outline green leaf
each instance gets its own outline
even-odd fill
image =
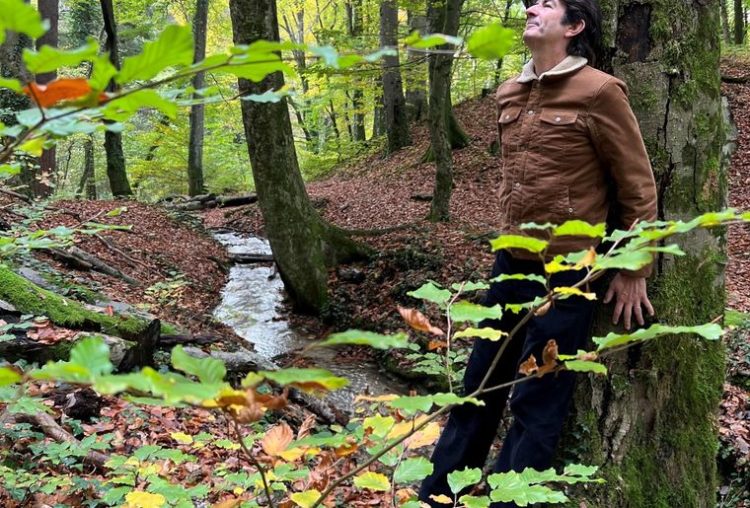
[[[313,489],[302,492],[294,493],[290,495],[290,499],[298,506],[302,508],[311,508],[320,496],[321,494],[317,489]]]
[[[324,46],[311,46],[308,48],[309,52],[316,56],[320,57],[323,62],[326,66],[331,67],[335,69],[339,69],[339,54],[337,50],[331,46],[328,45]]]
[[[545,277],[540,275],[532,274],[517,274],[502,274],[489,280],[492,282],[501,282],[509,280],[525,280],[534,282],[538,282],[546,287],[547,281]]]
[[[476,323],[485,319],[499,319],[503,316],[502,308],[499,304],[489,307],[465,301],[460,301],[450,307],[449,311],[451,319],[458,322],[463,322],[468,321]]]
[[[138,80],[149,80],[168,67],[191,64],[193,60],[193,37],[190,27],[184,26],[170,25],[163,30],[156,41],[145,43],[142,53],[124,59],[121,69],[115,78],[119,84],[123,84]]]
[[[70,363],[87,368],[92,375],[96,376],[111,373],[114,368],[110,360],[110,355],[109,348],[102,338],[98,337],[87,337],[76,343],[70,353]]]
[[[203,383],[222,383],[226,374],[226,367],[222,361],[212,358],[196,358],[186,353],[181,345],[177,345],[172,351],[171,362],[173,367],[186,373],[195,376]]]
[[[236,77],[248,79],[255,82],[260,82],[267,76],[278,71],[289,74],[294,72],[287,64],[282,61],[280,56],[276,53],[259,51],[251,47],[244,49],[244,53],[234,55],[228,65],[218,67],[211,72],[217,73],[226,73],[235,75]]]
[[[594,473],[595,475],[600,468],[597,466],[589,466],[581,464],[570,464],[564,467],[563,476],[591,477]]]
[[[651,263],[653,259],[649,253],[644,251],[626,251],[618,252],[611,256],[603,256],[598,258],[592,267],[592,271],[597,271],[614,269],[637,270]]]
[[[400,333],[393,335],[384,335],[368,331],[354,330],[346,330],[348,331],[333,334],[318,345],[323,346],[350,345],[366,345],[377,349],[381,349],[385,350],[390,349],[407,348],[409,344],[408,336],[404,333]]]
[[[12,78],[8,78],[0,77],[0,88],[6,88],[18,93],[22,92],[23,85],[19,80]]]
[[[426,413],[430,411],[433,405],[440,407],[470,403],[480,406],[485,406],[484,402],[478,399],[471,397],[461,397],[454,393],[439,393],[435,394],[422,396],[403,396],[388,402],[387,405],[392,408],[401,409],[409,413],[413,413],[419,411]]]
[[[364,428],[372,429],[373,435],[377,438],[385,438],[395,424],[395,420],[392,416],[374,415],[364,419],[362,424]]]
[[[489,289],[489,284],[482,282],[472,282],[470,281],[462,284],[460,283],[453,283],[451,287],[454,291],[469,292]]]
[[[22,378],[18,373],[11,369],[7,367],[0,367],[0,386],[6,386],[14,384],[19,382]]]
[[[390,490],[390,483],[387,477],[382,474],[374,472],[366,472],[354,478],[354,485],[358,488],[384,492]]]
[[[493,474],[488,477],[488,483],[492,489],[490,496],[493,502],[514,502],[521,507],[536,503],[562,503],[569,500],[562,492],[553,490],[538,483],[556,480],[557,476],[553,470],[539,472],[527,468],[522,474],[514,471]]]
[[[128,210],[128,207],[124,206],[122,207],[118,207],[113,209],[106,213],[106,217],[116,217],[121,215]]]
[[[462,44],[463,40],[459,37],[452,36],[438,33],[422,35],[417,31],[413,31],[409,36],[404,39],[403,43],[408,46],[418,49],[427,49],[446,44],[458,46]]]
[[[101,394],[116,394],[131,389],[141,392],[150,392],[152,387],[148,378],[138,373],[131,373],[127,374],[98,376],[94,381],[93,386],[96,391]]]
[[[41,37],[47,30],[47,24],[43,22],[39,13],[36,9],[22,0],[0,0],[0,33],[0,43],[4,42],[5,38],[5,30],[8,30],[25,34],[34,39]]]
[[[481,480],[482,472],[480,468],[469,468],[467,467],[460,471],[454,471],[448,474],[447,479],[450,489],[453,494],[457,494],[467,487],[477,484]]]
[[[105,118],[116,121],[123,121],[127,120],[137,111],[142,108],[153,108],[158,110],[171,119],[177,118],[177,105],[161,96],[156,90],[150,89],[143,89],[108,101],[102,109],[102,113]]]
[[[85,45],[72,50],[63,50],[47,45],[42,46],[38,52],[27,49],[23,51],[23,59],[28,70],[35,74],[44,73],[54,71],[62,67],[76,67],[84,61],[90,61],[98,55],[98,45],[95,39],[90,37]]]
[[[312,391],[321,390],[336,390],[348,385],[349,383],[347,379],[335,376],[330,372],[324,369],[306,368],[287,368],[274,371],[262,371],[258,373],[271,381],[283,386],[288,385],[294,385],[306,390]]]
[[[495,239],[490,241],[491,246],[493,251],[505,249],[520,249],[535,253],[539,253],[545,250],[548,246],[548,242],[543,240],[538,239],[531,237],[519,235],[502,235]]]
[[[486,496],[478,496],[464,495],[459,498],[458,502],[467,508],[488,508],[491,502],[490,498]]]
[[[591,372],[603,375],[607,375],[607,368],[602,364],[598,362],[591,361],[577,360],[570,360],[564,362],[564,367],[569,370],[579,372]]]
[[[631,333],[619,334],[611,332],[605,337],[595,337],[591,340],[598,346],[596,351],[599,351],[634,342],[649,340],[667,335],[682,334],[694,334],[702,336],[705,340],[719,340],[723,333],[723,329],[719,324],[707,324],[692,326],[672,326],[657,324],[652,325],[649,328],[639,329]]]
[[[51,413],[51,409],[43,403],[41,399],[27,396],[23,396],[11,401],[7,406],[5,410],[9,413],[13,414],[20,413],[32,414],[39,413]]]
[[[113,77],[117,74],[117,70],[110,61],[107,55],[99,55],[91,59],[93,67],[92,73],[89,79],[89,84],[94,91],[101,91],[105,89]]]
[[[467,40],[467,50],[473,56],[480,59],[489,60],[497,60],[504,57],[512,47],[515,41],[515,34],[514,30],[503,27],[500,23],[492,23],[481,28],[475,31]]]
[[[415,458],[412,458],[402,461],[394,472],[394,483],[408,484],[422,480],[432,473],[434,468],[433,464],[427,459],[423,457],[419,457]]]
[[[553,236],[581,236],[595,238],[603,238],[606,234],[606,224],[604,223],[593,225],[581,220],[571,220],[553,228]]]
[[[424,284],[416,290],[408,292],[407,295],[418,299],[420,299],[440,305],[446,304],[451,298],[453,296],[451,292],[445,289],[439,287],[431,281]]]
[[[3,175],[3,177],[16,175],[21,172],[21,165],[18,163],[13,163],[9,164],[4,164],[0,165],[0,175]]]
[[[498,341],[503,337],[508,335],[508,333],[488,327],[478,329],[469,327],[464,330],[456,332],[452,338],[469,338],[474,337],[494,341]]]

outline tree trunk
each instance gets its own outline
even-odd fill
[[[373,129],[372,138],[376,138],[385,135],[386,130],[386,126],[385,112],[383,104],[382,88],[381,86],[379,91],[376,84],[376,92],[374,97],[373,120]]]
[[[116,197],[121,196],[129,196],[133,194],[127,176],[121,133],[108,130],[105,133],[104,149],[105,147],[107,173],[112,194]],[[119,47],[112,0],[100,0],[106,36],[106,49],[109,53],[110,61],[116,69],[120,69]],[[117,90],[116,83],[112,79],[107,87],[107,91],[113,92]]]
[[[53,190],[49,182],[57,170],[56,163],[56,153],[55,147],[44,149],[39,160],[39,173],[32,183],[32,194],[36,196],[49,196]],[[38,49],[45,45],[56,47],[58,46],[58,24],[59,19],[58,0],[39,0],[38,7],[42,18],[49,22],[49,30],[35,42]],[[47,73],[36,75],[36,82],[40,84],[46,84],[56,79],[57,75],[56,71],[52,71]]]
[[[450,134],[461,130],[453,117],[450,96],[450,79],[453,55],[434,53],[430,56],[429,65],[430,82],[429,101],[429,119],[431,150],[436,166],[435,188],[429,216],[430,221],[447,221],[450,217],[450,200],[453,184],[453,170]],[[456,34],[463,0],[430,0],[428,8],[428,15],[431,33]]]
[[[734,0],[734,43],[741,46],[744,42],[745,32],[745,20],[744,11],[743,0]]]
[[[727,4],[728,0],[720,0],[721,18],[722,29],[723,39],[726,44],[732,44],[732,39],[730,29]]]
[[[308,120],[307,116],[295,102],[291,101],[292,106],[299,125],[302,130],[309,148],[317,153],[317,146],[316,142],[318,137],[317,129],[312,129],[308,124]],[[295,22],[294,26],[290,23],[288,17],[284,16],[284,26],[291,41],[300,44],[304,44],[304,8],[300,7],[295,16]],[[296,64],[300,80],[302,91],[302,95],[306,96],[309,90],[309,85],[306,73],[307,72],[305,51],[297,49],[293,49],[292,54]]]
[[[407,51],[408,71],[404,74],[405,78],[407,113],[408,120],[413,122],[420,121],[426,118],[428,114],[427,83],[427,79],[428,67],[426,61],[426,56],[423,52],[412,51]],[[424,5],[420,5],[420,11],[408,10],[408,24],[410,33],[416,31],[423,36],[427,31],[427,19],[424,9]]]
[[[206,193],[203,176],[203,164],[204,120],[205,107],[203,103],[192,105],[190,115],[190,132],[188,152],[188,192],[190,196]],[[208,0],[197,0],[195,14],[193,22],[194,48],[194,62],[199,62],[205,58],[208,11]],[[205,87],[205,72],[200,72],[193,75],[192,84],[196,91]]]
[[[82,196],[85,191],[86,199],[93,200],[97,199],[95,175],[94,145],[91,134],[84,143],[84,168],[77,192],[77,196]]]
[[[387,152],[392,153],[412,143],[406,113],[406,105],[403,91],[401,75],[399,67],[399,56],[383,56],[382,63],[382,72],[384,104],[386,123],[386,131],[388,139]],[[381,47],[388,47],[397,48],[398,9],[394,0],[383,0],[380,5],[380,41]]]
[[[327,302],[327,265],[362,253],[362,249],[343,235],[341,231],[322,221],[310,202],[299,170],[287,104],[283,99],[277,103],[261,103],[242,100],[242,115],[255,184],[268,238],[285,287],[296,308],[303,311],[321,312]],[[235,44],[249,44],[258,39],[279,40],[276,5],[275,0],[230,0],[230,8]],[[241,94],[262,93],[270,89],[279,89],[284,85],[283,74],[276,72],[258,83],[239,78],[239,89]]]
[[[690,337],[676,336],[626,351],[610,361],[608,379],[580,378],[570,432],[561,442],[561,449],[575,452],[571,460],[600,466],[607,485],[578,491],[587,507],[715,507],[717,486],[716,455],[718,444],[715,423],[724,381],[724,356],[721,342],[709,343]],[[631,102],[651,158],[659,193],[659,219],[681,219],[725,207],[727,159],[722,149],[726,141],[720,92],[719,65],[720,12],[716,2],[677,2],[602,0],[606,27],[614,31],[605,34],[610,56],[603,66],[629,84]],[[689,325],[707,322],[722,314],[724,308],[723,265],[725,261],[723,231],[703,230],[675,239],[688,255],[676,258],[661,253],[649,288],[660,323]],[[613,310],[611,306],[602,310],[598,335],[606,331]]]
[[[351,94],[352,110],[350,133],[352,141],[366,141],[365,118],[364,93],[362,89],[362,81],[353,75],[352,78],[352,85],[353,89]],[[359,49],[363,26],[363,13],[362,0],[354,0],[346,3],[348,35]]]

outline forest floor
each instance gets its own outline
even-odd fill
[[[489,151],[496,134],[492,98],[470,100],[457,107],[457,116],[472,140],[466,148],[454,152],[455,187],[449,223],[432,224],[425,219],[434,182],[434,165],[420,161],[429,144],[426,126],[413,128],[414,145],[388,157],[368,155],[307,186],[309,194],[322,216],[343,228],[372,230],[406,225],[405,229],[358,237],[380,253],[372,259],[331,272],[332,305],[322,320],[289,314],[290,319],[309,335],[319,337],[348,327],[390,332],[405,327],[396,307],[417,305],[406,293],[431,279],[447,287],[456,282],[486,278],[494,257],[487,242],[498,231],[500,212],[497,196],[501,174],[498,157]],[[212,347],[230,349],[241,342],[232,331],[215,322],[211,315],[227,277],[227,252],[204,232],[203,227],[228,228],[241,233],[263,236],[263,222],[257,205],[211,210],[193,216],[131,201],[57,201],[44,215],[31,218],[0,195],[0,225],[30,219],[39,229],[78,225],[94,220],[111,224],[133,226],[131,231],[105,231],[98,237],[82,237],[76,244],[136,280],[136,285],[100,273],[75,271],[46,255],[39,256],[59,273],[55,282],[74,297],[81,286],[143,310],[189,333],[211,335],[215,339]],[[126,455],[143,445],[168,444],[197,456],[198,461],[176,464],[164,475],[184,485],[210,485],[212,503],[241,495],[222,489],[223,480],[214,474],[218,466],[227,472],[241,469],[239,456],[225,443],[231,438],[228,422],[204,410],[138,406],[107,396],[98,419],[81,427],[82,436],[111,433],[108,452]],[[722,438],[721,465],[726,481],[720,494],[726,506],[746,506],[750,461],[750,319],[750,228],[733,227],[728,235],[727,293],[734,324],[728,336],[730,367],[719,423]],[[725,84],[722,91],[728,100],[739,132],[728,181],[730,206],[750,210],[750,84]],[[70,333],[45,321],[35,324],[32,333],[46,341],[68,340]],[[85,488],[69,498],[64,488],[60,494],[35,494],[35,503],[80,505]],[[750,61],[724,60],[723,74],[750,77]],[[32,390],[52,401],[55,391],[51,384],[39,383]],[[20,439],[14,445],[21,457],[28,453],[28,440]],[[0,506],[16,506],[0,487]],[[106,217],[109,210],[127,208],[121,215]],[[428,314],[432,321],[439,322],[438,313]],[[54,464],[44,463],[43,469],[52,470]],[[112,312],[103,303],[100,312]],[[352,356],[368,354],[357,349]],[[183,435],[196,436],[190,443]]]

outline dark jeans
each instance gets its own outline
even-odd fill
[[[509,406],[514,418],[494,468],[494,472],[521,471],[528,467],[541,470],[549,468],[572,397],[575,378],[573,372],[562,372],[556,375],[552,374],[515,385]],[[466,468],[483,468],[502,416],[510,389],[505,388],[483,395],[484,407],[467,404],[454,407],[432,456],[434,471],[422,484],[418,498],[435,507],[444,506],[430,500],[428,496],[443,494],[453,497],[447,483],[447,473]],[[543,349],[549,339],[556,339],[560,354],[573,354],[584,347],[588,341],[595,304],[580,296],[556,302],[545,315],[532,318],[513,338],[493,372],[486,387],[491,387],[517,378],[519,365],[533,353],[541,366]],[[510,280],[492,284],[483,303],[488,305],[529,302],[546,292],[538,282]],[[502,343],[476,339],[468,364],[464,381],[464,393],[469,394],[479,386]],[[543,266],[540,262],[515,259],[504,251],[497,255],[491,275],[522,273],[543,274]],[[480,323],[480,327],[489,326],[506,331],[512,330],[522,319],[524,312],[516,314],[506,310],[501,320],[490,320]],[[584,271],[553,274],[551,281],[553,287],[574,285],[585,275]],[[512,503],[493,503],[491,508],[509,508],[517,506]]]

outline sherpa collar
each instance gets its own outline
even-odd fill
[[[569,55],[554,67],[538,76],[535,74],[533,60],[529,60],[524,66],[521,75],[515,80],[519,83],[527,83],[537,79],[540,80],[546,77],[564,75],[578,70],[586,65],[588,61],[585,57]]]

